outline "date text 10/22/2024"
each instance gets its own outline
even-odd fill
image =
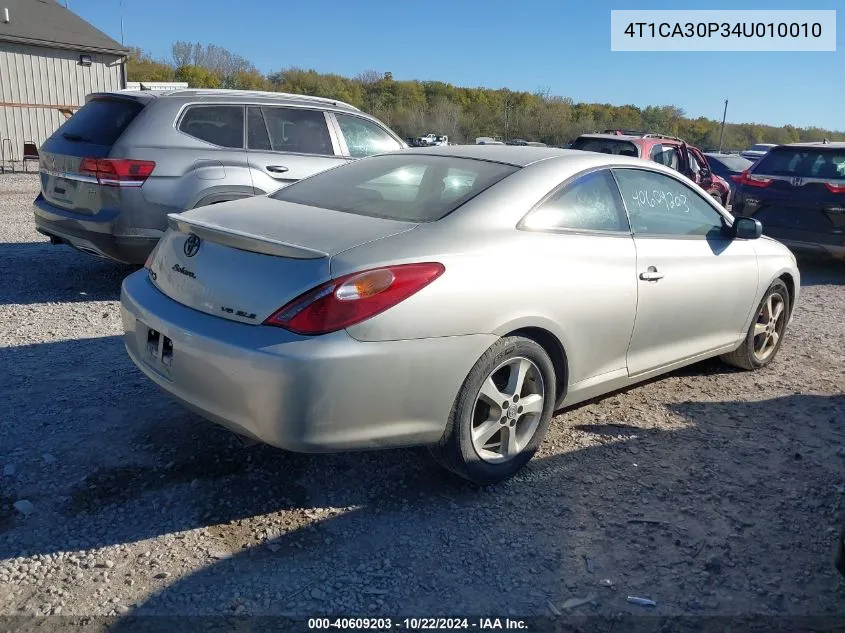
[[[308,630],[328,630],[335,629],[358,630],[408,630],[412,631],[431,630],[527,630],[527,624],[524,620],[507,618],[473,618],[414,617],[401,619],[383,618],[308,618]]]

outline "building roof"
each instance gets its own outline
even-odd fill
[[[105,52],[117,54],[124,54],[129,50],[54,0],[0,0],[0,41],[4,41],[58,48],[71,49],[92,52]],[[4,9],[8,9],[9,23],[4,22]]]

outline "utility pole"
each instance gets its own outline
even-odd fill
[[[728,101],[726,98],[724,108],[723,119],[721,125],[719,145],[719,153],[723,152],[722,151],[722,147],[724,128],[726,119],[726,115],[728,103]]]
[[[123,0],[120,0],[120,15],[121,37],[121,44],[124,45],[124,31],[123,8]]]

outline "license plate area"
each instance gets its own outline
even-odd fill
[[[174,351],[172,339],[138,321],[138,330],[145,339],[144,352],[144,362],[159,373],[160,373],[170,378],[170,370],[172,366]]]
[[[56,199],[66,202],[72,202],[75,198],[77,183],[74,181],[58,177],[54,179],[53,194]]]

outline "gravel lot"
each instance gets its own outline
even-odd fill
[[[434,466],[424,449],[307,457],[260,446],[244,449],[231,435],[179,407],[134,368],[122,348],[118,298],[121,279],[133,270],[52,245],[34,230],[30,207],[38,186],[35,175],[0,175],[0,580],[0,614],[353,614],[406,616],[657,613],[702,614],[845,615],[845,585],[832,567],[832,543],[845,514],[845,265],[806,267],[803,302],[777,360],[768,370],[746,374],[710,361],[559,414],[537,458],[516,479],[481,491],[453,479]],[[645,609],[625,601],[631,594],[656,600],[657,608]]]

